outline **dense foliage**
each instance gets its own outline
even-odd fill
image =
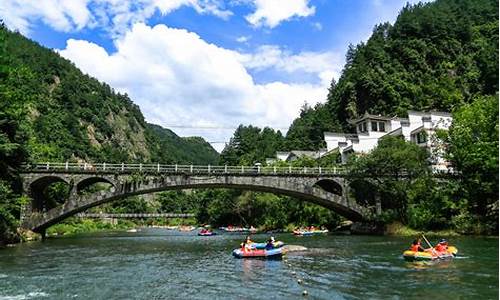
[[[338,129],[351,130],[347,120],[359,117],[366,112],[391,116],[405,116],[407,110],[432,110],[451,111],[466,103],[470,103],[478,95],[494,95],[498,90],[498,0],[438,0],[427,4],[405,5],[393,26],[387,23],[376,26],[367,42],[356,46],[350,45],[346,55],[346,64],[337,83],[332,82],[326,102],[296,119],[287,134],[287,143],[292,147],[302,147],[309,149],[317,149],[322,147],[323,130]]]
[[[263,129],[257,127],[240,125],[236,130],[229,142],[221,153],[220,162],[229,165],[252,165],[256,163],[265,163],[266,158],[275,157],[276,152],[284,148],[284,139],[280,131],[275,131],[272,129],[267,127]]]
[[[455,112],[453,125],[445,139],[448,141],[449,148],[448,155],[455,168],[461,174],[459,182],[462,200],[467,204],[462,211],[459,217],[455,222],[464,226],[464,230],[475,231],[481,225],[498,230],[499,172],[499,148],[498,144],[499,130],[499,105],[498,96],[480,97],[470,104],[463,106]]]
[[[210,224],[214,226],[225,226],[229,225],[254,226],[263,229],[282,229],[286,227],[293,227],[303,225],[322,225],[334,228],[338,225],[341,218],[332,211],[316,205],[288,197],[266,193],[221,189],[209,189],[211,190],[179,191],[162,192],[154,196],[154,201],[145,201],[141,199],[128,200],[124,203],[110,205],[117,206],[106,210],[114,212],[147,212],[194,213],[199,224]]]
[[[24,95],[11,88],[9,80],[9,70],[6,66],[9,60],[5,45],[5,38],[0,35],[0,140],[0,244],[4,241],[12,241],[16,237],[10,229],[17,224],[17,218],[14,217],[19,214],[20,205],[23,199],[19,196],[20,186],[20,182],[17,176],[17,169],[26,157],[26,152],[22,146],[26,138],[18,130],[19,125],[18,120],[23,117],[23,112],[12,108],[11,104],[17,102]],[[27,72],[23,70],[15,70],[19,73]]]
[[[350,165],[351,186],[359,203],[369,207],[380,206],[380,215],[375,215],[376,210],[373,210],[374,214],[373,219],[384,222],[400,221],[414,228],[427,229],[442,229],[447,227],[456,207],[457,202],[453,198],[453,191],[445,190],[454,187],[453,181],[440,182],[433,174],[429,161],[429,154],[425,149],[415,144],[396,137],[388,137],[382,139],[374,150],[367,155],[354,158]]]
[[[428,153],[416,145],[393,138],[382,140],[374,151],[351,161],[349,165],[353,195],[360,203],[374,208],[379,205],[381,214],[372,219],[383,222],[400,221],[417,229],[437,229],[450,228],[463,233],[498,233],[498,0],[438,0],[427,4],[405,5],[393,26],[387,23],[376,26],[368,42],[349,47],[346,56],[346,64],[338,82],[332,81],[326,103],[312,107],[304,106],[299,117],[292,123],[280,150],[316,150],[324,147],[323,135],[325,131],[348,132],[352,130],[348,121],[366,113],[406,117],[407,110],[437,110],[453,112],[454,123],[448,135],[442,131],[439,135],[447,147],[446,151],[453,168],[461,174],[458,178],[436,179],[429,164]],[[327,159],[305,162],[309,165],[333,165],[337,163],[338,152]],[[252,147],[238,153],[237,158],[256,152]]]
[[[17,33],[11,32],[2,25],[0,32],[8,59],[4,61],[3,66],[7,73],[4,83],[9,93],[16,96],[16,100],[8,103],[8,109],[19,113],[16,119],[26,137],[26,147],[31,161],[61,161],[74,160],[118,162],[145,162],[213,164],[218,160],[218,153],[201,138],[181,138],[171,131],[156,125],[147,124],[138,106],[131,101],[127,95],[115,92],[110,86],[84,74],[70,62],[51,50],[42,47]]]
[[[10,31],[0,23],[0,241],[11,240],[19,219],[20,203],[26,200],[20,196],[20,183],[17,177],[17,168],[25,161],[37,161],[146,162],[210,164],[217,164],[219,154],[205,141],[200,137],[181,138],[171,131],[145,122],[144,118],[137,105],[132,102],[127,95],[116,93],[110,86],[84,74],[71,63],[53,51],[42,47],[19,34]],[[61,203],[68,187],[54,186],[46,191],[49,206],[55,206]]]

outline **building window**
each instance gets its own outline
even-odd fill
[[[366,122],[365,122],[358,124],[358,131],[361,132],[366,132]]]
[[[422,144],[427,142],[427,136],[426,132],[422,131],[416,134],[416,139],[418,144]]]
[[[378,124],[378,128],[380,132],[385,132],[385,122],[379,122]]]
[[[378,132],[378,127],[377,125],[378,123],[374,121],[372,121],[371,124],[371,130],[376,132],[377,130]]]

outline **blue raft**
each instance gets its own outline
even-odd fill
[[[250,244],[251,249],[266,249],[266,247],[267,243],[254,243]],[[285,245],[284,242],[280,241],[277,241],[273,243],[273,247],[275,248],[279,248]]]

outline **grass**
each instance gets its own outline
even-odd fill
[[[394,222],[386,225],[385,233],[386,235],[405,236],[419,236],[424,233],[426,236],[457,236],[461,235],[452,230],[425,231],[420,230],[416,230],[409,227],[398,222]]]
[[[167,225],[171,226],[184,225],[197,225],[195,218],[183,219],[179,218],[169,219],[159,219],[137,220],[118,219],[116,223],[107,222],[99,219],[88,219],[70,218],[61,223],[55,224],[47,229],[47,236],[58,236],[100,231],[125,230],[138,227],[156,225]]]

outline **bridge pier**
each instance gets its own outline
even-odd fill
[[[41,234],[41,238],[42,242],[46,240],[47,236],[46,235],[46,230],[45,228],[40,230],[39,231],[40,236]]]
[[[382,210],[381,199],[380,194],[376,193],[375,196],[375,210],[376,216],[380,216],[382,214]]]

